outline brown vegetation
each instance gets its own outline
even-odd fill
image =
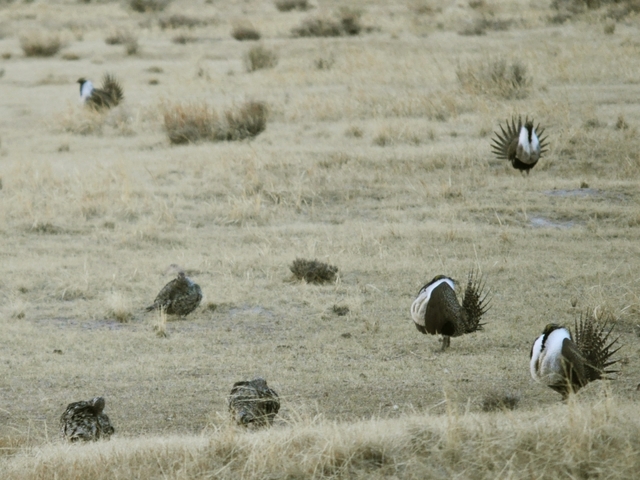
[[[282,12],[286,12],[294,10],[305,11],[309,9],[310,7],[308,0],[275,0],[274,3],[277,9]]]
[[[486,94],[507,99],[519,99],[527,97],[531,89],[532,79],[528,74],[526,65],[517,60],[511,62],[504,58],[498,58],[458,67],[456,74],[459,82],[464,89],[475,94]]]
[[[20,37],[20,45],[26,57],[48,57],[56,55],[62,46],[62,43],[58,34],[54,33],[31,32]]]
[[[244,58],[245,66],[248,72],[252,72],[258,70],[272,68],[276,66],[278,62],[278,56],[275,51],[260,45],[258,45],[249,49]]]
[[[162,11],[170,4],[172,0],[129,0],[128,3],[131,9],[137,12],[145,13],[146,12],[155,12]]]
[[[252,25],[245,23],[241,24],[235,25],[231,33],[233,38],[239,41],[256,41],[260,39],[261,35]]]
[[[164,127],[171,143],[176,144],[192,143],[202,141],[235,141],[255,137],[266,129],[267,113],[266,105],[262,102],[248,101],[236,107],[225,110],[222,119],[210,105],[203,103],[164,105],[163,109]]]

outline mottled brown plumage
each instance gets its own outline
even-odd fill
[[[514,168],[527,173],[535,166],[541,156],[548,151],[547,137],[541,137],[546,129],[540,127],[540,123],[535,127],[533,121],[526,118],[524,124],[521,117],[517,117],[513,116],[510,124],[508,119],[506,122],[506,128],[499,124],[501,132],[495,132],[491,145],[493,153],[500,159],[508,160]]]
[[[325,283],[334,282],[338,271],[337,267],[314,260],[307,260],[296,258],[290,267],[290,269],[297,279],[305,280],[308,283],[314,283],[318,284]]]
[[[237,424],[243,426],[262,427],[271,426],[276,415],[280,408],[280,403],[278,395],[275,391],[268,387],[267,382],[261,378],[257,378],[251,381],[241,381],[234,384],[228,399],[229,410]]]
[[[120,84],[113,75],[107,73],[104,77],[101,90],[93,87],[92,83],[84,78],[81,78],[76,82],[80,84],[80,94],[86,105],[98,110],[115,107],[124,99],[123,90]]]
[[[60,426],[62,438],[71,442],[82,441],[96,441],[100,439],[108,439],[114,433],[114,429],[107,415],[103,412],[105,405],[105,401],[103,397],[96,397],[89,401],[82,401],[69,404],[60,419]]]
[[[416,299],[413,303],[411,309],[412,318],[418,330],[422,333],[435,335],[439,334],[443,335],[443,350],[450,346],[450,337],[456,337],[482,329],[481,319],[488,309],[488,292],[484,292],[485,285],[475,274],[472,269],[469,276],[461,306],[455,292],[455,283],[451,278],[441,275],[437,276],[421,288]]]
[[[193,282],[190,278],[185,275],[184,271],[179,270],[176,278],[165,285],[161,290],[155,299],[153,304],[145,309],[147,311],[163,309],[167,314],[183,316],[186,316],[198,307],[202,299],[202,292],[199,285]]]

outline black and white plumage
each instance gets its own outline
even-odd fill
[[[442,351],[450,346],[450,338],[477,331],[482,329],[481,319],[488,309],[488,292],[484,292],[484,284],[475,274],[472,269],[469,276],[461,306],[456,295],[456,288],[454,280],[449,277],[438,275],[421,288],[411,307],[412,318],[417,328],[421,333],[434,335],[439,334],[443,335],[442,344]]]
[[[185,272],[176,265],[171,265],[169,268],[177,271],[177,277],[165,285],[158,294],[155,299],[153,304],[147,307],[146,311],[158,310],[163,309],[167,314],[185,316],[195,310],[200,304],[203,297],[201,289],[199,285],[193,282],[190,278],[186,276]]]
[[[526,118],[523,125],[521,116],[516,120],[515,115],[510,121],[506,120],[506,128],[500,125],[501,133],[496,131],[492,140],[492,152],[500,159],[509,160],[514,168],[527,173],[535,166],[541,156],[548,150],[547,137],[543,135],[545,129],[540,127],[540,123],[535,127],[533,120]]]
[[[95,89],[91,81],[84,78],[81,78],[76,82],[80,84],[80,93],[81,101],[86,105],[98,110],[117,106],[124,98],[122,87],[112,74],[105,74],[101,89]]]
[[[71,442],[82,441],[96,441],[100,439],[108,439],[114,433],[114,429],[107,415],[103,412],[105,405],[105,401],[103,397],[96,397],[89,401],[82,401],[69,404],[60,419],[60,426],[62,438]]]
[[[264,427],[272,425],[274,419],[280,408],[280,403],[278,395],[273,389],[269,388],[266,381],[262,378],[257,378],[251,381],[241,381],[234,384],[228,399],[229,409],[236,423],[242,426]]]
[[[570,330],[556,324],[548,324],[532,346],[530,356],[530,373],[534,380],[545,385],[558,392],[565,398],[594,380],[603,379],[616,371],[607,369],[618,361],[611,360],[611,356],[617,352],[620,347],[613,348],[618,339],[610,340],[611,328],[607,329],[607,321],[601,324],[596,321],[592,313],[588,313],[575,322],[575,335],[571,334]]]

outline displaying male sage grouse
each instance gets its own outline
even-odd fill
[[[123,90],[120,84],[113,75],[105,74],[103,81],[102,88],[98,89],[94,88],[92,82],[82,77],[76,82],[80,84],[80,91],[81,101],[86,105],[98,110],[111,108],[116,106],[124,99]]]
[[[173,263],[168,269],[177,271],[177,277],[165,285],[158,294],[152,305],[146,308],[146,311],[158,310],[163,309],[167,314],[185,316],[195,310],[199,305],[203,297],[200,286],[187,277],[182,269]]]
[[[103,412],[105,405],[105,401],[103,397],[96,397],[89,401],[82,401],[69,404],[60,418],[61,437],[71,442],[82,441],[96,441],[100,439],[109,439],[114,430],[107,415]]]
[[[411,307],[411,314],[417,328],[422,334],[442,334],[442,351],[450,346],[450,337],[456,337],[482,329],[481,319],[488,309],[488,292],[484,293],[484,283],[476,276],[473,270],[469,273],[467,285],[461,305],[458,301],[455,291],[455,283],[453,279],[442,275],[438,275],[428,283],[422,287]]]
[[[592,312],[588,312],[585,316],[581,315],[579,321],[575,320],[575,336],[569,330],[556,324],[547,325],[540,336],[534,341],[530,355],[530,370],[532,378],[538,382],[546,385],[561,394],[565,399],[571,392],[576,392],[590,382],[599,379],[604,379],[609,374],[617,371],[606,369],[618,361],[610,360],[611,356],[618,351],[620,347],[612,349],[617,340],[609,340],[612,328],[607,329],[607,321],[600,323],[596,321]]]
[[[241,381],[234,384],[228,399],[229,409],[237,424],[248,427],[262,427],[271,426],[276,415],[280,408],[280,403],[278,395],[275,391],[268,387],[267,382],[261,378],[257,378],[251,381]]]
[[[526,118],[524,125],[520,116],[517,120],[513,116],[510,122],[506,120],[506,129],[500,124],[501,133],[495,132],[491,147],[494,154],[500,159],[505,159],[511,162],[512,166],[522,172],[526,171],[527,173],[536,165],[541,155],[548,151],[547,137],[541,137],[545,130],[538,124],[535,128],[533,121]]]

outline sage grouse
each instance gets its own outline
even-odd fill
[[[506,120],[506,129],[500,124],[501,133],[496,131],[492,140],[492,152],[500,159],[505,159],[511,162],[512,166],[522,172],[526,171],[527,173],[536,165],[541,155],[548,151],[547,137],[541,137],[545,130],[538,124],[535,128],[533,121],[526,118],[523,125],[521,116],[517,119],[513,116],[510,122]]]
[[[193,282],[190,278],[185,275],[185,272],[176,265],[171,265],[169,268],[173,270],[177,270],[177,277],[165,285],[158,294],[152,305],[146,308],[146,311],[158,310],[163,309],[167,314],[178,315],[184,317],[196,309],[199,305],[203,297],[201,289],[199,285]]]
[[[238,425],[246,426],[261,427],[271,426],[276,415],[280,408],[280,403],[278,395],[275,391],[268,387],[267,382],[262,378],[257,378],[251,381],[241,381],[234,384],[228,399],[229,409],[235,420]]]
[[[105,405],[105,401],[103,397],[96,397],[89,401],[82,401],[69,404],[60,418],[60,426],[62,438],[71,442],[81,441],[96,441],[100,439],[109,439],[114,430],[107,415],[103,412]]]
[[[98,110],[106,108],[111,108],[116,106],[124,99],[123,90],[120,84],[112,74],[105,74],[103,81],[102,88],[98,89],[94,88],[92,82],[82,77],[76,82],[80,84],[80,93],[81,101],[86,105]]]
[[[569,330],[556,324],[547,325],[540,336],[533,343],[530,355],[530,370],[532,378],[536,381],[544,384],[561,394],[565,398],[571,393],[577,391],[591,381],[605,378],[609,374],[617,372],[608,368],[618,360],[610,360],[611,356],[618,351],[620,347],[613,349],[617,339],[609,340],[612,329],[607,329],[607,322],[599,323],[595,320],[594,315],[588,312],[586,316],[581,315],[580,320],[575,322],[575,336]]]
[[[417,328],[423,334],[442,334],[442,348],[443,352],[450,344],[450,337],[456,337],[482,329],[481,319],[488,309],[488,293],[483,292],[484,288],[483,282],[479,280],[472,270],[469,274],[466,288],[461,306],[456,296],[454,280],[440,274],[422,287],[411,307],[411,314]]]

